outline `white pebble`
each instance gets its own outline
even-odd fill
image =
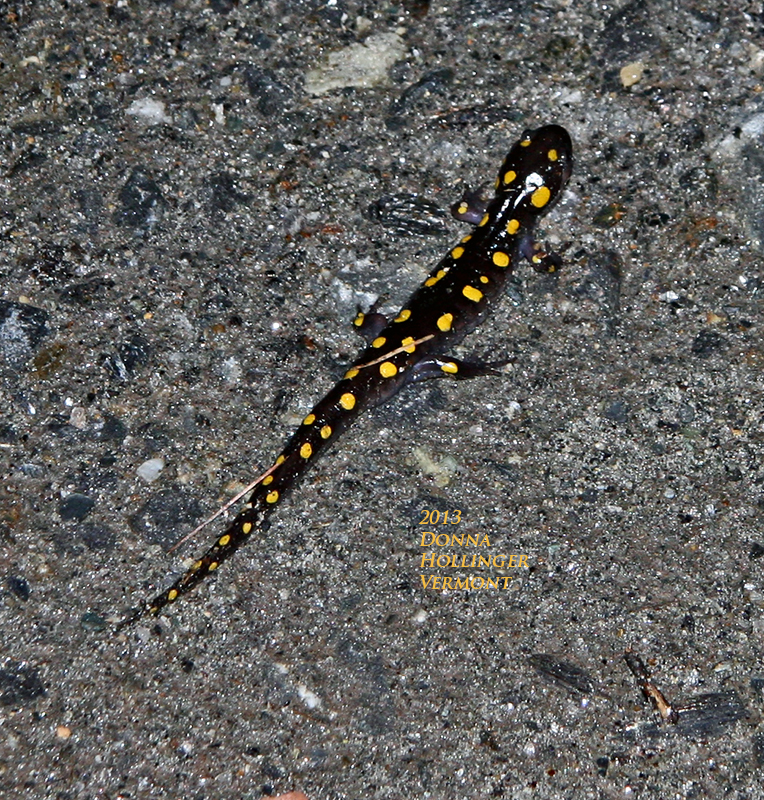
[[[161,458],[154,458],[146,461],[137,468],[137,473],[140,478],[150,483],[155,481],[165,466],[165,461]]]

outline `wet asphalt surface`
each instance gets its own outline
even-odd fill
[[[762,795],[764,477],[762,301],[764,222],[764,19],[760,3],[588,5],[468,0],[432,4],[163,2],[57,3],[6,3],[0,22],[0,582],[0,794],[22,798],[255,798],[296,788],[319,798],[754,798]],[[566,126],[574,140],[576,169],[564,198],[542,222],[541,238],[565,254],[564,270],[543,278],[522,267],[507,298],[455,355],[508,361],[502,375],[468,382],[430,381],[363,417],[273,516],[270,529],[164,616],[114,634],[110,626],[137,601],[167,585],[221,530],[219,520],[171,555],[167,550],[267,466],[296,425],[359,351],[352,317],[380,296],[382,311],[395,313],[441,255],[468,230],[447,213],[464,189],[492,181],[502,157],[525,128],[551,122]],[[491,545],[436,548],[438,552],[526,555],[528,566],[458,573],[512,577],[499,588],[441,591],[421,581],[447,571],[422,568],[422,529],[448,530]],[[666,725],[625,663],[631,647],[680,718]]]

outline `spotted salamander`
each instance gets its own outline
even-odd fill
[[[264,522],[320,454],[339,437],[363,411],[389,400],[406,385],[441,376],[467,378],[492,373],[492,364],[468,363],[448,355],[449,349],[478,326],[500,294],[521,257],[527,258],[539,272],[552,272],[561,264],[558,255],[544,252],[533,240],[533,230],[538,220],[559,197],[570,176],[573,164],[571,139],[565,129],[557,125],[547,125],[526,133],[509,151],[496,180],[494,197],[490,201],[464,200],[453,209],[456,216],[475,225],[474,229],[449,251],[391,322],[375,311],[357,316],[355,323],[370,343],[345,375],[309,413],[255,489],[243,509],[203,555],[166,590],[128,615],[118,627],[127,625],[146,614],[154,615],[199,584],[263,527]]]

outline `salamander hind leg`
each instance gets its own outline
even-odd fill
[[[455,358],[443,356],[429,356],[416,363],[412,369],[412,382],[419,382],[425,380],[444,377],[450,377],[460,379],[464,379],[494,375],[501,375],[500,368],[506,365],[508,361],[482,362],[468,362]]]
[[[562,266],[564,262],[560,253],[548,250],[529,236],[524,238],[520,245],[520,251],[523,256],[531,265],[534,270],[539,273],[546,274],[557,272]]]

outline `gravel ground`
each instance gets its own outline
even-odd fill
[[[113,0],[87,3],[23,0],[2,4],[0,43],[0,237],[0,794],[9,798],[249,798],[296,789],[320,798],[764,798],[762,517],[764,503],[762,292],[764,225],[764,15],[761,2],[580,4],[457,0],[390,3]],[[575,139],[576,169],[565,198],[543,222],[542,238],[565,252],[565,270],[545,278],[523,269],[508,297],[460,352],[510,360],[502,376],[464,383],[441,381],[409,391],[364,418],[276,513],[269,531],[164,616],[114,634],[110,623],[172,578],[220,529],[219,521],[171,555],[167,549],[267,466],[293,428],[359,350],[350,322],[360,304],[395,311],[464,228],[445,213],[465,188],[488,182],[521,130],[548,122],[564,124]],[[490,553],[528,555],[504,590],[442,591],[422,586],[421,536],[423,509],[461,513],[461,524],[437,528],[490,539]],[[660,691],[680,709],[678,725],[664,723],[623,660],[628,647],[641,656]]]

